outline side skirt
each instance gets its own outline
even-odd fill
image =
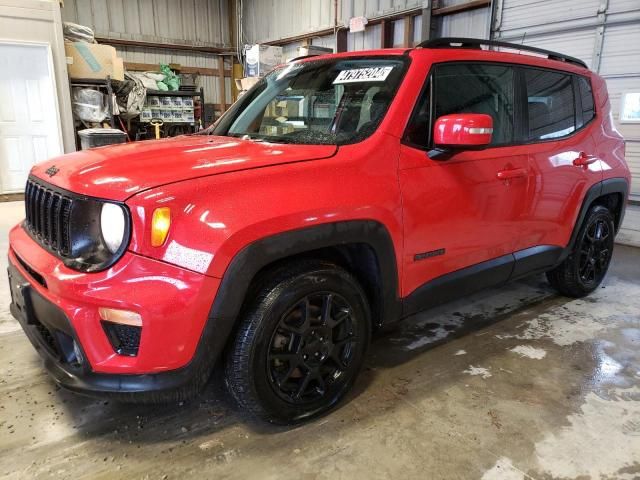
[[[542,245],[529,248],[477,264],[439,277],[419,287],[402,300],[402,318],[450,301],[459,299],[481,290],[502,285],[511,280],[537,273],[541,273],[551,269],[557,264],[564,250],[561,246]]]

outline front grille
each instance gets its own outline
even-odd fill
[[[71,247],[70,243],[69,222],[73,200],[71,196],[56,191],[29,178],[25,191],[25,201],[26,225],[28,229],[39,242],[62,256],[69,255]]]

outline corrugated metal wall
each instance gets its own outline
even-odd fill
[[[437,37],[459,37],[482,38],[487,38],[489,34],[490,8],[486,7],[444,16],[438,18]],[[455,2],[447,1],[442,6],[448,6],[457,5],[465,3],[460,1]]]
[[[275,1],[255,0],[243,0],[243,26],[245,43],[257,43],[276,40],[330,28],[334,27],[334,0],[279,0]],[[349,19],[355,16],[365,16],[370,19],[428,5],[428,0],[338,0],[338,24],[346,24]],[[378,43],[373,47],[365,47],[372,43],[373,37],[369,40],[366,34],[352,38],[353,45],[365,48],[378,48]]]
[[[334,27],[334,0],[243,0],[243,38],[245,43],[257,43],[278,40],[328,29]],[[417,9],[430,7],[430,0],[338,0],[338,24],[342,26],[348,24],[349,19],[356,16],[362,16],[373,19]],[[440,36],[470,36],[486,38],[488,34],[489,8],[482,8],[440,17],[434,21],[437,25],[433,35]],[[347,48],[351,51],[374,49],[380,48],[381,38],[381,25],[371,25],[363,32],[347,34]],[[396,20],[394,24],[394,37],[393,46],[402,46],[404,38],[404,20]],[[294,42],[284,46],[285,59],[296,57],[301,42]],[[417,15],[414,19],[414,43],[421,42],[422,17]],[[313,39],[311,43],[335,47],[335,37],[330,35]],[[445,7],[467,3],[472,0],[441,0],[437,6]]]
[[[224,0],[65,0],[62,12],[63,20],[81,24],[93,28],[97,36],[111,38],[155,42],[160,43],[189,44],[207,46],[230,46],[228,1]]]
[[[212,47],[228,47],[230,43],[228,2],[224,0],[65,0],[62,15],[64,21],[69,21],[91,27],[98,37],[149,42],[160,44],[179,44]],[[191,52],[180,50],[123,46],[117,45],[116,49],[126,62],[157,64],[162,63],[177,63],[183,66],[196,67],[217,68],[217,55],[210,53]],[[221,103],[219,91],[218,76],[198,76],[197,85],[203,87],[206,103]],[[226,103],[232,103],[231,79],[227,77],[225,91]],[[228,60],[226,68],[231,68]]]
[[[543,2],[536,0],[497,0],[494,29],[496,37],[558,51],[580,58],[607,80],[614,119],[620,132],[624,135],[627,144],[626,155],[633,175],[632,194],[640,198],[640,124],[620,123],[620,111],[623,92],[640,92],[640,0],[547,0]]]

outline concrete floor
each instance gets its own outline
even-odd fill
[[[44,372],[37,354],[7,314],[8,293],[3,282],[0,291],[0,476],[11,478],[261,478],[339,479],[411,478],[508,479],[593,478],[640,479],[640,250],[617,245],[611,272],[602,288],[584,300],[572,300],[554,295],[540,275],[409,318],[398,331],[374,340],[365,369],[352,395],[338,410],[314,422],[291,429],[262,425],[238,412],[225,393],[218,373],[201,397],[187,404],[155,407],[133,406],[89,399],[57,389]],[[0,249],[6,250],[6,227],[19,217],[18,207],[0,204]]]

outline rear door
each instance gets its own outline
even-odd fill
[[[602,164],[596,156],[595,144],[591,132],[596,126],[594,120],[594,104],[589,81],[584,77],[559,71],[529,67],[521,67],[526,102],[524,118],[526,139],[521,151],[529,155],[532,167],[530,182],[534,188],[534,193],[528,200],[526,216],[516,242],[515,251],[537,246],[566,246],[568,242],[585,194],[589,187],[602,179]]]
[[[405,239],[403,297],[427,282],[454,272],[462,278],[473,271],[463,269],[474,266],[476,270],[487,270],[486,283],[498,283],[506,281],[511,272],[511,257],[521,218],[525,215],[530,175],[527,155],[520,152],[514,141],[517,134],[515,104],[515,71],[510,65],[456,62],[435,65],[411,119],[401,148],[400,171]],[[432,159],[426,154],[431,147],[430,131],[436,118],[453,113],[479,113],[491,115],[494,125],[492,145],[481,150],[457,151],[445,159]],[[510,172],[510,178],[503,180],[498,178],[498,172]]]

